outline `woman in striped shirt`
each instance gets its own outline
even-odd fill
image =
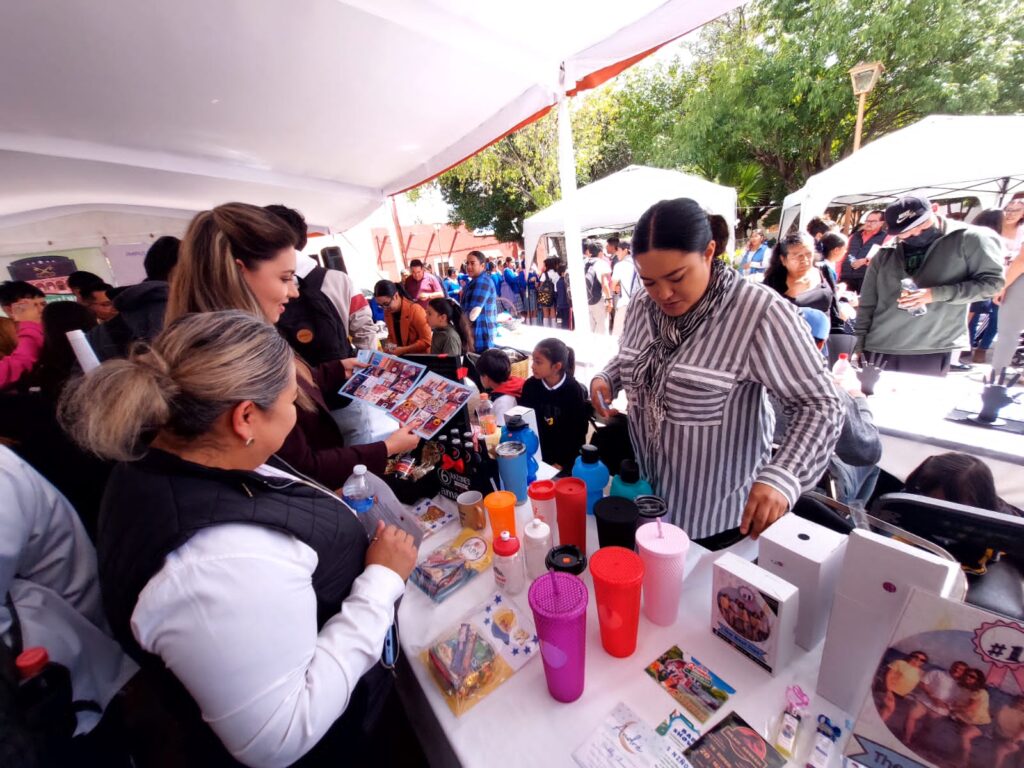
[[[667,501],[670,517],[697,540],[739,526],[741,532],[755,537],[790,508],[803,489],[810,488],[823,474],[843,423],[841,403],[822,358],[796,310],[773,290],[743,280],[714,254],[715,246],[706,214],[694,200],[682,198],[653,205],[638,221],[633,241],[635,265],[647,293],[630,304],[619,352],[592,383],[592,400],[601,416],[610,413],[605,406],[619,389],[625,389],[629,403],[630,436],[644,475]],[[774,416],[765,393],[770,392],[782,403],[790,426],[774,457],[771,452]]]

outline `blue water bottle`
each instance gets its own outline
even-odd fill
[[[607,467],[600,461],[599,452],[596,446],[590,445],[584,445],[573,467],[572,476],[583,480],[587,487],[587,504],[586,508],[587,514],[593,515],[594,504],[602,498],[610,477],[610,473]]]
[[[539,439],[520,414],[516,414],[506,417],[506,422],[501,431],[501,443],[512,441],[523,443],[526,448],[528,483],[532,483],[537,479],[538,463],[535,457],[539,446]]]
[[[498,445],[496,452],[499,475],[504,489],[515,494],[517,504],[525,503],[528,499],[527,458],[527,448],[522,442],[514,441],[508,441]]]
[[[612,480],[609,496],[620,497],[633,500],[640,495],[653,495],[653,490],[649,483],[641,477],[638,464],[630,459],[625,459],[621,462],[619,473]]]

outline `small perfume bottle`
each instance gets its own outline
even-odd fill
[[[789,686],[786,690],[786,707],[782,714],[781,721],[774,745],[779,752],[788,759],[792,757],[795,751],[798,736],[803,717],[810,702],[809,698],[800,686]]]

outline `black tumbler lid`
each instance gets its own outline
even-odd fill
[[[640,473],[638,464],[634,461],[629,459],[623,459],[620,464],[620,470],[619,474],[622,481],[629,484],[636,484],[640,479]]]
[[[594,514],[597,521],[615,524],[635,524],[639,514],[637,506],[633,501],[625,498],[609,496],[597,500],[594,505]]]
[[[581,455],[584,463],[589,464],[594,464],[598,463],[600,457],[598,448],[596,446],[587,444],[583,446],[581,450]]]
[[[520,429],[527,425],[521,414],[512,414],[514,415],[507,416],[505,420],[505,425],[510,432]]]
[[[567,573],[578,576],[586,569],[587,561],[586,556],[574,545],[559,545],[551,549],[546,556],[545,563],[548,570]]]
[[[634,502],[638,508],[641,517],[651,520],[664,516],[667,512],[667,503],[660,497],[652,495],[640,495],[634,498]]]

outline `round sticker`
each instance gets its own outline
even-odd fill
[[[314,335],[311,329],[306,328],[302,328],[297,332],[296,337],[299,342],[305,344],[309,343],[314,339]]]

